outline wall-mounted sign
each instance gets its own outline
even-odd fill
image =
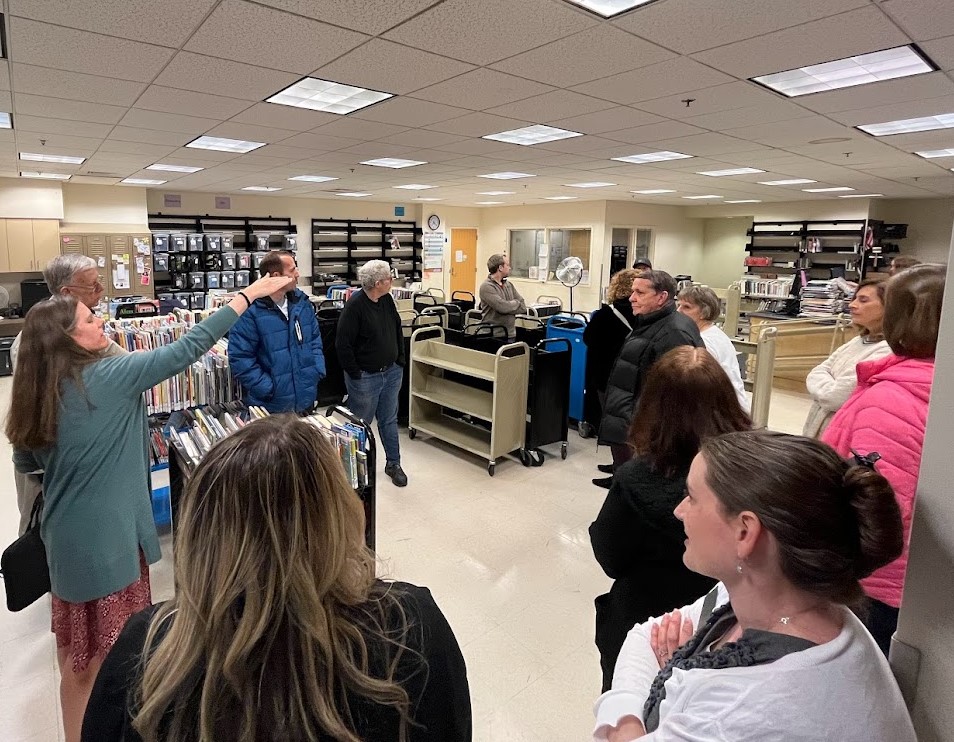
[[[405,206],[394,206],[394,215],[397,217],[401,217],[405,215]]]
[[[181,195],[177,194],[165,193],[163,196],[163,204],[165,208],[181,208]]]
[[[215,196],[214,202],[216,209],[231,209],[230,197],[228,196]]]

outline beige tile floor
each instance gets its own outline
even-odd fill
[[[600,689],[599,657],[593,643],[593,599],[610,585],[593,558],[586,529],[601,507],[603,491],[590,484],[597,462],[608,460],[608,451],[570,432],[569,458],[550,457],[542,468],[525,468],[516,461],[502,461],[492,479],[479,461],[450,447],[421,438],[411,442],[402,433],[402,454],[411,484],[399,490],[383,479],[378,488],[378,544],[382,574],[428,586],[453,626],[467,661],[474,715],[474,739],[478,742],[574,742],[590,738],[592,704]],[[56,742],[61,739],[54,643],[49,628],[48,598],[15,615],[0,606],[0,742]],[[15,538],[17,515],[9,448],[4,438],[0,446],[0,544],[5,545]],[[771,428],[799,433],[808,407],[805,396],[777,391],[772,400]],[[169,536],[163,538],[164,559],[152,568],[154,600],[166,599],[172,592]],[[11,380],[0,378],[0,411],[8,407]]]

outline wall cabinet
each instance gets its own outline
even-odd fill
[[[42,271],[48,261],[60,253],[59,242],[59,222],[55,220],[5,219],[0,226],[0,272],[35,272]]]
[[[113,235],[95,234],[63,234],[60,238],[63,254],[78,253],[93,258],[97,263],[99,281],[104,287],[106,296],[112,298],[127,296],[153,296],[153,288],[150,274],[150,283],[144,285],[141,280],[143,272],[138,270],[136,260],[139,256],[151,270],[151,255],[138,255],[135,244],[137,239],[151,245],[150,234],[117,234]],[[124,288],[116,288],[114,279],[121,263],[117,258],[124,258],[128,286]]]

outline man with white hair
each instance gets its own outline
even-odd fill
[[[392,276],[389,264],[382,260],[371,260],[359,268],[357,275],[362,287],[346,303],[338,323],[336,345],[339,361],[345,373],[345,381],[348,393],[347,405],[352,412],[368,424],[377,417],[378,434],[386,455],[385,473],[397,487],[407,486],[407,477],[401,467],[397,420],[399,395],[403,379],[403,368],[406,362],[400,316],[390,292]]]

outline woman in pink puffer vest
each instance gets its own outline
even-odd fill
[[[836,414],[821,438],[843,456],[880,454],[876,469],[892,484],[901,510],[905,536],[905,546],[901,557],[863,579],[861,584],[872,602],[866,624],[886,655],[898,620],[908,554],[908,544],[926,426],[945,279],[945,267],[926,264],[904,270],[889,281],[886,290],[883,331],[892,354],[880,359],[859,363],[857,367],[858,385],[856,391]]]

